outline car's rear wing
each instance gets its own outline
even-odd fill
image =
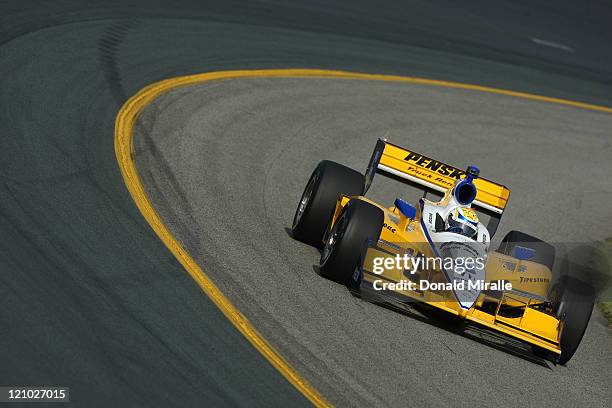
[[[464,178],[466,172],[457,168],[415,152],[392,144],[380,138],[376,145],[365,174],[365,183],[364,194],[370,187],[375,174],[380,173],[397,178],[409,184],[414,184],[421,189],[444,194],[447,190],[453,187],[457,179]],[[509,199],[510,190],[502,185],[483,178],[479,177],[473,181],[477,189],[477,194],[472,204],[495,219],[494,225],[489,225],[489,233],[493,235]]]

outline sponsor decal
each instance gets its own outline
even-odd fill
[[[359,268],[355,268],[355,270],[352,276],[353,281],[359,283],[360,281],[360,270]]]
[[[384,223],[383,226],[384,229],[386,229],[391,232],[395,234],[396,232],[396,228],[390,224]]]
[[[401,250],[401,247],[398,245],[388,241],[381,239],[378,240],[379,244],[386,246],[387,246],[396,250],[399,251]]]
[[[550,279],[549,278],[541,277],[520,277],[520,283],[546,283],[550,282]]]
[[[409,152],[407,156],[403,159],[406,161],[420,167],[450,178],[460,179],[466,173],[463,171],[458,169],[414,152]],[[417,167],[410,166],[407,170],[424,177],[434,179],[434,178],[431,174],[420,172]],[[441,182],[445,182],[443,179],[439,178],[435,181]]]

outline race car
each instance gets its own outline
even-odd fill
[[[364,174],[332,161],[321,161],[311,175],[296,209],[291,231],[294,238],[321,249],[319,270],[321,275],[374,297],[378,301],[406,304],[415,302],[447,312],[466,324],[514,338],[531,347],[535,354],[558,364],[565,364],[572,358],[586,330],[594,306],[594,291],[587,284],[558,271],[552,276],[556,261],[555,247],[526,233],[511,231],[503,238],[498,248],[492,250],[491,242],[508,202],[510,191],[504,186],[481,177],[477,166],[468,166],[465,171],[379,138]],[[415,206],[398,197],[390,208],[365,197],[377,173],[423,190],[423,195]],[[430,200],[427,195],[438,196],[439,200]],[[489,218],[486,226],[480,218]]]

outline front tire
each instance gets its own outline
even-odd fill
[[[322,238],[331,219],[338,198],[343,194],[348,196],[359,195],[363,193],[364,185],[364,178],[362,174],[350,168],[331,161],[324,160],[320,162],[313,172],[303,193],[295,213],[292,225],[292,236],[300,241],[319,248],[323,247]]]
[[[348,284],[360,261],[366,241],[377,242],[380,236],[384,221],[384,213],[380,208],[361,200],[356,199],[350,201],[343,210],[327,237],[321,256],[320,267],[321,275],[342,284]]]
[[[583,337],[586,330],[594,307],[595,299],[595,292],[591,285],[578,279],[569,277],[565,281],[565,289],[561,296],[559,307],[557,313],[559,318],[563,323],[563,327],[560,339],[561,354],[557,361],[560,364],[565,364],[572,358],[578,347]]]

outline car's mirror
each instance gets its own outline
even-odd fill
[[[399,198],[397,198],[394,203],[396,207],[406,218],[410,219],[414,219],[416,215],[416,207],[413,206],[407,202]]]

